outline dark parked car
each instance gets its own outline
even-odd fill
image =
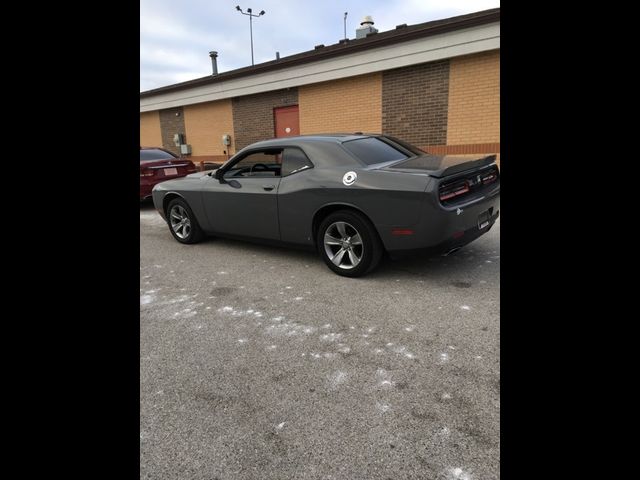
[[[361,276],[376,267],[384,251],[395,254],[427,249],[435,252],[450,253],[486,233],[498,218],[500,182],[494,155],[471,158],[430,155],[398,139],[387,136],[354,134],[289,137],[258,142],[241,150],[215,171],[194,173],[182,179],[163,182],[153,189],[154,206],[167,222],[174,238],[181,243],[195,243],[207,235],[212,235],[264,240],[316,248],[328,266],[337,274],[352,277]]]
[[[177,156],[171,152],[162,148],[140,147],[140,199],[141,201],[151,196],[152,188],[160,182],[170,179],[183,177],[189,174],[197,171],[194,163],[190,161]]]

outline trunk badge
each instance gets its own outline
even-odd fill
[[[459,215],[463,212],[463,210],[459,208],[456,210],[456,214]]]

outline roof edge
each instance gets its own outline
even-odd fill
[[[430,36],[492,23],[500,20],[500,8],[496,8],[412,25],[399,30],[390,30],[360,39],[353,39],[346,43],[337,43],[318,50],[311,50],[252,66],[244,67],[219,74],[215,76],[210,75],[191,80],[140,92],[140,98],[146,98],[165,93],[183,90],[195,87],[219,83],[224,81],[257,74],[278,70],[362,51]]]

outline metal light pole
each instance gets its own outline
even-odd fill
[[[263,9],[259,14],[256,15],[252,14],[252,9],[248,8],[246,13],[238,6],[236,6],[236,10],[243,14],[244,15],[248,15],[250,18],[250,29],[251,45],[251,49],[252,67],[254,64],[253,41],[252,34],[252,18],[254,17],[258,17],[263,15],[266,13]]]

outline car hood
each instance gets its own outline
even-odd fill
[[[209,174],[213,171],[210,170],[208,171],[200,171],[187,175],[186,178],[200,178]]]
[[[400,161],[392,165],[381,168],[380,170],[411,173],[426,173],[431,176],[439,178],[446,176],[489,165],[495,161],[497,155],[477,156],[470,155],[466,156],[436,155],[427,154]]]

